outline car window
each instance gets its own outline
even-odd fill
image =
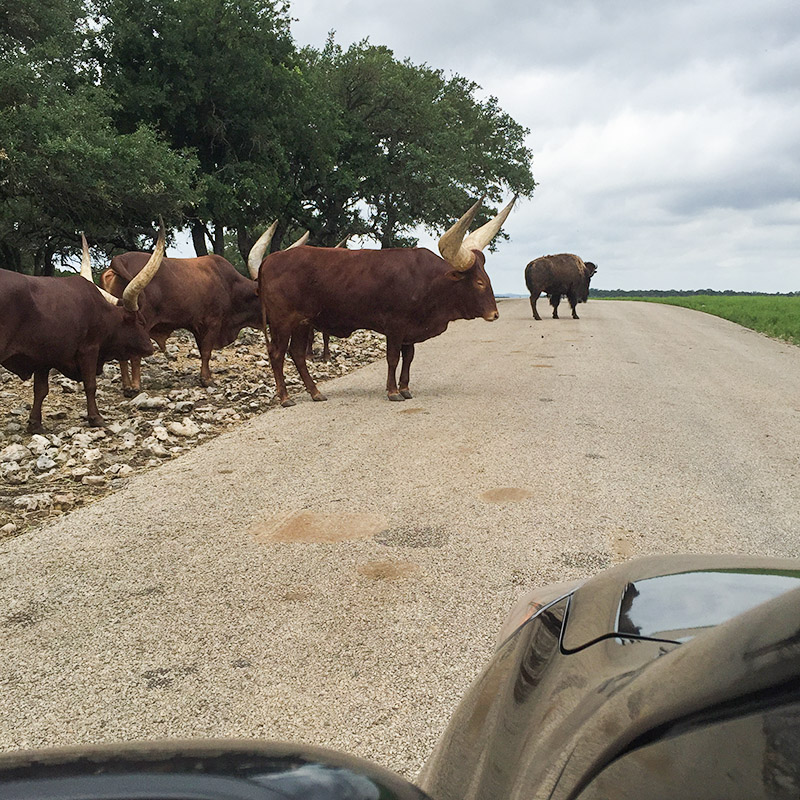
[[[664,738],[626,754],[612,763],[577,796],[578,800],[776,800],[797,800],[800,796],[800,701],[758,713],[709,725]]]

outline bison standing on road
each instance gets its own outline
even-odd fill
[[[67,277],[32,277],[0,269],[0,364],[24,380],[34,375],[34,399],[28,422],[28,432],[42,432],[42,404],[49,391],[49,371],[54,368],[72,380],[83,381],[86,397],[89,426],[102,426],[104,421],[96,406],[96,375],[101,373],[104,364],[109,361],[151,355],[153,349],[138,303],[142,291],[158,272],[164,253],[164,230],[162,225],[157,246],[134,280],[128,284],[120,301],[93,284],[87,243],[84,237],[81,274]]]
[[[540,257],[530,262],[525,269],[525,281],[530,294],[530,302],[535,320],[541,319],[537,311],[536,302],[542,292],[549,295],[553,311],[553,318],[558,319],[557,309],[562,295],[566,295],[571,307],[573,319],[579,319],[576,309],[577,302],[587,302],[590,280],[597,270],[595,263],[585,262],[574,254],[560,254]]]
[[[268,352],[281,405],[294,405],[286,390],[283,368],[287,347],[307,390],[314,400],[325,400],[308,372],[305,355],[311,327],[344,339],[359,328],[386,334],[388,371],[386,390],[390,400],[400,401],[410,397],[409,374],[415,344],[443,333],[451,321],[481,317],[490,322],[499,317],[491,283],[484,268],[485,258],[482,251],[498,232],[513,206],[513,200],[498,216],[464,238],[481,204],[480,200],[440,239],[441,258],[425,248],[400,248],[375,250],[305,247],[271,253],[259,265],[259,291],[265,319],[269,325]],[[399,387],[395,373],[402,353],[402,364]],[[263,252],[253,250],[250,261],[260,261]]]

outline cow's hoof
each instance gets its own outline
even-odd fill
[[[106,424],[104,420],[100,415],[95,417],[88,417],[88,423],[90,427],[102,427]]]
[[[37,422],[29,421],[27,427],[27,434],[41,434],[45,432],[45,430],[41,422]]]
[[[285,400],[281,401],[281,406],[285,408],[291,407],[295,405],[295,401],[294,401],[290,398],[287,397]]]
[[[404,389],[400,389],[400,393],[404,399],[412,399],[412,395],[408,388]]]
[[[312,396],[312,400],[320,402],[321,401],[327,401],[327,397],[319,391],[318,393]]]
[[[131,398],[137,396],[141,390],[132,388],[123,388],[123,395],[128,398]]]
[[[397,392],[395,393],[388,393],[387,396],[390,401],[403,401],[406,399],[401,393]]]

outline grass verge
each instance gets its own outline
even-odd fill
[[[800,296],[782,296],[764,295],[742,296],[692,295],[688,296],[644,297],[631,299],[682,306],[701,311],[724,318],[772,337],[788,341],[800,346]]]

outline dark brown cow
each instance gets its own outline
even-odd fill
[[[587,301],[590,281],[597,268],[593,262],[585,262],[574,254],[559,254],[540,257],[530,262],[525,269],[525,281],[530,294],[530,302],[535,320],[541,319],[537,311],[536,302],[542,292],[549,295],[550,303],[553,308],[553,318],[558,319],[557,309],[562,295],[566,296],[570,304],[573,318],[579,319],[576,310],[577,303]]]
[[[136,279],[129,284],[121,300],[107,294],[92,283],[88,249],[85,239],[81,275],[62,277],[31,277],[0,269],[0,364],[24,380],[34,375],[34,398],[27,429],[32,433],[42,431],[42,404],[49,391],[49,371],[54,368],[72,380],[84,382],[89,426],[102,426],[104,421],[96,405],[96,378],[107,361],[150,355],[154,351],[138,306],[139,295],[158,270],[164,253],[164,231],[162,226],[156,249]]]
[[[308,373],[305,356],[310,327],[344,338],[360,328],[386,334],[388,371],[387,393],[390,400],[410,399],[409,374],[415,344],[443,333],[452,320],[482,318],[493,322],[499,315],[482,251],[498,232],[513,206],[513,200],[498,216],[466,237],[466,233],[481,203],[477,203],[440,239],[439,246],[443,259],[424,248],[369,250],[305,247],[269,254],[260,265],[259,293],[270,332],[267,344],[278,396],[283,406],[293,405],[286,390],[283,367],[287,347],[308,392],[314,400],[326,400]],[[402,353],[402,363],[399,388],[395,373]]]
[[[205,387],[213,384],[210,366],[211,352],[232,343],[244,327],[262,329],[262,314],[255,281],[240,274],[229,261],[218,255],[208,255],[194,258],[164,258],[161,270],[142,296],[143,312],[151,338],[164,350],[169,336],[177,329],[187,329],[194,335],[201,358],[200,384]],[[111,295],[120,296],[128,283],[139,271],[148,257],[147,253],[130,252],[113,258],[109,267],[101,276],[101,284]],[[131,376],[126,362],[120,362],[123,390],[126,396],[133,396],[141,390],[141,358],[131,359]],[[268,245],[277,226],[276,221],[264,236]]]

